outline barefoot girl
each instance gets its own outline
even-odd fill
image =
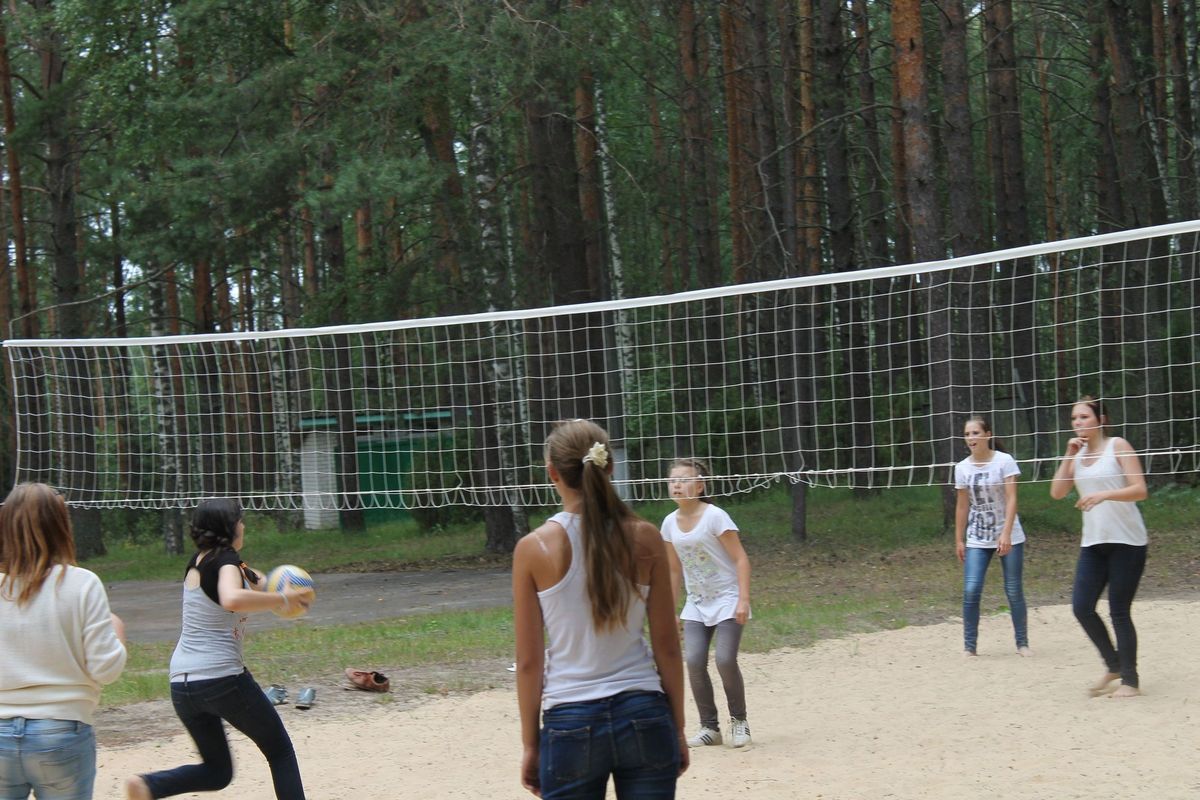
[[[1022,656],[1032,655],[1028,645],[1027,612],[1022,579],[1025,536],[1017,514],[1017,477],[1021,471],[1014,459],[1000,448],[993,438],[991,425],[982,416],[971,416],[964,425],[964,440],[971,454],[955,466],[955,484],[957,495],[955,535],[957,556],[964,566],[963,597],[964,655],[975,656],[980,615],[980,600],[988,567],[993,555],[999,555],[1004,579],[1004,588],[1010,607],[1017,651]]]
[[[750,563],[738,536],[738,529],[728,514],[705,498],[706,464],[696,459],[678,459],[672,466],[669,476],[669,494],[679,508],[665,518],[661,530],[670,556],[673,597],[678,597],[681,574],[688,594],[680,617],[683,626],[684,656],[700,719],[700,730],[687,741],[691,747],[723,744],[713,686],[707,668],[709,646],[716,637],[715,661],[722,680],[731,719],[730,744],[737,749],[751,742],[747,717],[744,683],[737,656],[744,625],[750,617]]]
[[[1086,396],[1072,407],[1071,420],[1075,436],[1068,441],[1065,453],[1051,483],[1051,497],[1062,500],[1074,486],[1080,496],[1075,505],[1082,511],[1083,531],[1072,596],[1073,613],[1104,660],[1106,671],[1089,690],[1094,695],[1109,693],[1114,680],[1122,683],[1112,694],[1116,697],[1138,696],[1137,637],[1130,610],[1144,568],[1147,552],[1147,531],[1135,501],[1147,498],[1147,487],[1139,458],[1126,440],[1106,434],[1108,419],[1100,401]],[[1116,646],[1095,609],[1106,586]]]

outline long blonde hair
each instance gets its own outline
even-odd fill
[[[587,589],[594,627],[602,631],[624,624],[632,593],[637,589],[636,561],[628,523],[636,517],[617,494],[610,479],[611,455],[607,433],[595,423],[581,419],[561,422],[555,426],[546,441],[546,458],[567,486],[580,492],[583,500],[581,517]],[[604,465],[587,456],[597,446],[604,451]]]
[[[0,582],[0,595],[11,601],[14,586],[19,582],[21,588],[15,599],[18,605],[23,605],[36,597],[54,565],[75,565],[76,556],[70,517],[64,500],[52,487],[39,483],[23,483],[15,486],[0,507],[0,569],[5,573]]]

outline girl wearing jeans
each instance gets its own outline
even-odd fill
[[[586,419],[558,423],[546,441],[547,472],[562,502],[562,511],[520,541],[515,549],[512,573],[518,697],[523,748],[520,780],[526,789],[543,798],[603,799],[610,774],[621,800],[674,798],[677,777],[689,766],[681,738],[683,715],[683,676],[665,548],[654,526],[634,515],[616,494],[610,478],[613,467],[606,432]],[[641,634],[648,619],[652,650]]]
[[[1072,596],[1074,614],[1100,654],[1107,670],[1088,691],[1094,696],[1111,693],[1112,697],[1131,697],[1140,694],[1137,667],[1137,638],[1130,611],[1146,560],[1148,534],[1135,501],[1147,498],[1147,488],[1140,461],[1130,444],[1122,438],[1106,435],[1108,420],[1100,401],[1086,396],[1072,407],[1071,422],[1076,436],[1070,440],[1051,484],[1051,497],[1062,500],[1074,486],[1080,496],[1075,505],[1083,512],[1083,531]],[[1096,612],[1097,602],[1107,585],[1110,616],[1116,639],[1115,647],[1105,624]],[[1119,679],[1121,685],[1112,691],[1112,684]]]
[[[715,635],[716,641],[715,662],[722,681],[731,718],[730,745],[739,749],[752,741],[747,718],[744,682],[737,658],[743,628],[750,617],[750,564],[739,537],[737,526],[724,510],[707,501],[705,490],[706,464],[696,459],[678,459],[669,474],[669,494],[679,508],[664,519],[662,531],[671,563],[672,598],[678,597],[682,577],[688,596],[680,614],[685,644],[685,660],[700,719],[700,730],[686,741],[691,748],[723,744],[712,682],[708,672],[708,651]]]
[[[244,665],[242,646],[247,613],[285,608],[292,604],[309,605],[313,589],[290,587],[279,593],[266,592],[263,574],[244,565],[238,552],[245,542],[241,503],[231,498],[203,501],[194,512],[191,536],[198,550],[186,566],[183,587],[182,633],[170,663],[171,698],[178,717],[194,741],[202,761],[127,779],[126,792],[128,800],[150,800],[189,792],[221,790],[232,781],[233,763],[223,723],[227,722],[253,740],[268,760],[278,800],[304,800],[304,791],[294,749],[278,713]]]
[[[1025,536],[1017,512],[1017,477],[1020,471],[1014,459],[1000,447],[993,437],[990,424],[982,416],[971,416],[964,425],[964,440],[971,454],[956,465],[954,473],[957,496],[955,535],[957,556],[964,566],[963,599],[964,653],[968,657],[976,655],[981,596],[988,567],[993,555],[999,555],[1004,578],[1004,588],[1010,607],[1017,651],[1022,656],[1032,655],[1028,643],[1027,612],[1022,579]]]
[[[32,791],[37,798],[64,800],[91,800],[96,776],[96,748],[93,721],[102,686],[117,680],[127,659],[122,621],[110,612],[103,584],[93,572],[74,566],[75,551],[69,514],[64,499],[46,484],[28,483],[15,486],[0,508],[0,799],[25,800]]]

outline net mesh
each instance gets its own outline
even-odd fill
[[[542,443],[554,420],[581,417],[597,420],[613,435],[619,489],[631,499],[660,499],[669,462],[680,455],[706,458],[717,476],[708,489],[720,496],[783,480],[842,487],[887,487],[946,482],[953,462],[966,455],[959,436],[966,415],[984,412],[1029,479],[1048,479],[1068,435],[1069,405],[1082,393],[1103,398],[1120,434],[1140,453],[1148,475],[1197,470],[1197,264],[1200,259],[1200,221],[917,265],[793,279],[619,302],[320,329],[109,340],[17,340],[4,342],[13,374],[20,480],[44,481],[60,488],[74,505],[187,508],[205,497],[235,495],[252,509],[411,508],[449,505],[545,505],[555,499],[544,475]]]

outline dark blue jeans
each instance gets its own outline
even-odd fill
[[[1143,573],[1148,547],[1113,543],[1105,543],[1081,547],[1076,571],[1072,600],[1074,615],[1099,652],[1109,673],[1119,674],[1124,685],[1138,688],[1137,655],[1137,635],[1131,616],[1131,606]],[[1116,641],[1115,647],[1105,624],[1095,610],[1100,597],[1107,585],[1109,610]]]
[[[223,723],[227,722],[252,740],[266,757],[272,774],[276,799],[281,800],[304,800],[304,792],[296,756],[291,741],[277,712],[249,672],[231,677],[171,684],[171,694],[176,713],[196,744],[203,763],[185,765],[169,770],[142,775],[154,798],[161,798],[189,792],[221,790],[231,782],[233,773],[232,758]]]
[[[540,743],[539,775],[543,800],[604,800],[609,774],[613,776],[617,797],[621,800],[653,800],[674,798],[680,762],[678,735],[665,694],[655,692],[630,691],[599,700],[559,705],[544,712]]]

